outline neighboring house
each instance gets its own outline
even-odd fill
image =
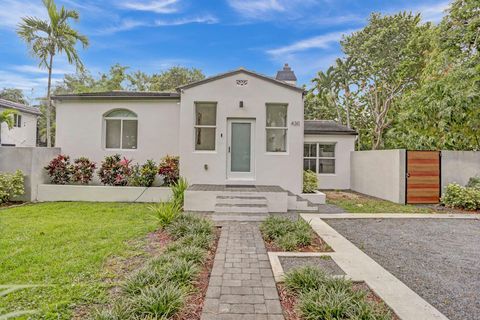
[[[0,113],[7,109],[11,109],[16,110],[18,114],[14,114],[14,125],[12,129],[9,129],[6,123],[2,123],[0,129],[0,145],[3,146],[32,147],[36,147],[37,135],[37,119],[41,114],[38,108],[26,106],[22,104],[3,99],[0,99]]]
[[[330,189],[348,189],[350,185],[350,151],[354,151],[355,132],[331,121],[304,121],[304,89],[295,85],[296,77],[287,64],[274,79],[242,68],[179,87],[176,93],[115,91],[111,92],[58,95],[54,97],[56,108],[56,146],[72,157],[86,156],[99,163],[105,156],[116,153],[140,163],[150,159],[158,160],[167,154],[180,156],[180,172],[192,184],[275,185],[297,194],[302,192],[303,168],[315,170],[320,178],[320,187]]]

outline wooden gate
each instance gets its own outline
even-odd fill
[[[433,204],[438,203],[441,195],[441,170],[440,159],[441,153],[438,151],[407,151],[406,162],[406,202],[409,204]]]

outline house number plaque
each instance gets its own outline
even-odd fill
[[[300,121],[292,121],[291,124],[293,126],[300,126]]]

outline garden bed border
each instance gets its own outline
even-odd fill
[[[166,202],[170,200],[172,196],[172,192],[170,187],[144,187],[122,186],[77,185],[65,185],[43,184],[38,184],[37,201],[41,202],[62,201],[78,201],[101,202]]]

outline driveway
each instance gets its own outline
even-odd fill
[[[469,320],[480,319],[480,220],[454,219],[323,219],[331,226],[441,312],[452,320]]]

